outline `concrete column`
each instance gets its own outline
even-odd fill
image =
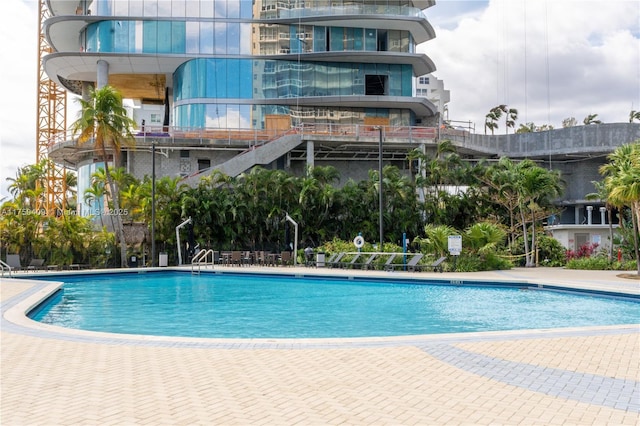
[[[86,101],[90,100],[90,93],[93,86],[91,82],[83,81],[82,84],[82,99]]]
[[[109,75],[109,63],[103,60],[99,60],[97,63],[97,79],[96,77],[97,85],[96,89],[100,89],[107,85],[109,81],[108,77]]]
[[[307,167],[310,168],[314,167],[314,142],[312,141],[307,141],[307,150],[306,154],[307,158]]]
[[[578,205],[575,206],[574,215],[574,224],[576,225],[580,225],[580,211],[581,207]]]
[[[588,225],[592,225],[592,218],[593,206],[588,206],[586,207],[587,211],[587,223]]]
[[[606,207],[600,207],[599,209],[601,217],[601,223],[602,225],[606,224]]]

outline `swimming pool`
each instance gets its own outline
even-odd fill
[[[465,332],[556,328],[563,327],[596,326],[640,323],[640,302],[490,283],[483,285],[451,285],[444,282],[403,281],[368,278],[351,278],[214,273],[195,275],[185,272],[162,272],[89,275],[55,277],[65,283],[64,289],[28,314],[33,320],[69,328],[117,333],[193,337],[242,338],[310,338],[396,336]]]

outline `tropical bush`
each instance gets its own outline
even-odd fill
[[[599,255],[598,256],[575,258],[568,261],[566,265],[566,269],[587,270],[618,270],[623,271],[635,269],[635,261],[617,262],[619,261],[609,261],[607,256]]]

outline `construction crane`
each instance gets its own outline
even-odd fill
[[[43,66],[43,56],[54,51],[46,39],[43,26],[44,22],[51,15],[45,0],[39,0],[38,37],[38,80],[37,103],[36,154],[36,162],[39,163],[46,159],[46,177],[42,194],[38,203],[38,210],[46,212],[46,216],[55,216],[67,206],[67,183],[66,168],[58,166],[48,159],[48,151],[50,144],[57,140],[57,138],[65,135],[67,122],[66,123],[67,92],[48,78]]]

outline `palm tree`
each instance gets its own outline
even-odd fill
[[[526,206],[529,211],[531,218],[532,229],[531,238],[531,251],[527,250],[528,240],[528,236],[524,209],[521,207],[521,218],[523,222],[523,233],[525,245],[525,250],[526,266],[531,267],[535,266],[536,238],[536,234],[537,212],[545,212],[545,207],[549,205],[554,198],[561,193],[560,176],[559,172],[555,170],[550,170],[537,166],[524,165],[524,169],[519,174],[520,178],[519,185],[521,201],[521,206]]]
[[[611,203],[609,199],[609,194],[606,186],[604,181],[592,181],[593,184],[597,192],[586,194],[585,197],[586,200],[603,201],[605,202],[605,206],[607,213],[607,219],[609,227],[609,243],[608,258],[610,262],[613,258],[613,235],[612,212],[614,206]]]
[[[485,257],[495,255],[496,252],[503,244],[507,234],[501,226],[490,222],[481,222],[472,225],[466,229],[464,241],[466,242],[466,246],[472,251],[477,253],[481,256]]]
[[[102,206],[104,198],[106,192],[103,184],[96,180],[92,180],[92,184],[84,192],[84,202],[88,204],[91,209],[91,215],[93,216],[98,215],[100,219],[101,227],[105,226],[104,225],[103,216],[103,210]]]
[[[127,116],[126,109],[122,106],[122,95],[109,85],[100,89],[92,90],[89,100],[79,99],[81,106],[78,120],[73,123],[71,127],[74,133],[79,133],[78,142],[82,144],[92,140],[94,149],[104,162],[106,178],[112,197],[116,222],[116,230],[120,244],[121,267],[127,267],[127,247],[124,235],[124,229],[122,219],[120,215],[119,190],[110,173],[108,162],[110,152],[113,157],[113,163],[117,166],[121,149],[124,144],[134,144],[134,138],[130,130],[136,125],[134,121]]]
[[[585,125],[598,124],[602,124],[602,121],[597,119],[598,114],[588,114],[583,120],[583,124]]]
[[[515,121],[517,120],[518,114],[518,110],[514,108],[506,108],[502,111],[505,113],[505,130],[507,134],[508,132],[508,128],[514,128],[515,126]]]
[[[520,205],[517,185],[518,175],[518,171],[515,163],[506,157],[502,157],[496,164],[486,169],[484,174],[479,176],[479,180],[485,184],[489,190],[489,197],[497,204],[503,207],[508,214],[509,228],[509,249],[512,250],[515,242],[517,229],[516,220],[518,209]]]
[[[640,121],[640,111],[638,111],[632,110],[629,115],[629,123],[631,123],[637,120],[638,121]]]
[[[20,203],[23,208],[28,208],[34,211],[40,198],[41,198],[45,184],[48,160],[44,159],[39,163],[22,167],[18,170],[15,178],[6,178],[11,183],[8,188],[14,199]]]
[[[534,122],[531,122],[527,123],[521,123],[519,127],[516,131],[515,133],[519,134],[524,133],[530,133],[535,132],[537,131],[537,127]]]
[[[438,225],[428,224],[424,226],[425,238],[417,237],[414,239],[414,243],[418,244],[422,252],[428,254],[434,254],[438,257],[444,256],[448,250],[448,242],[449,236],[455,235],[459,233],[452,227],[447,225]]]
[[[497,122],[501,118],[503,111],[503,107],[507,107],[503,105],[499,105],[499,106],[492,108],[486,116],[485,119],[485,135],[487,128],[491,130],[493,136],[494,130],[498,128]]]
[[[608,201],[615,205],[628,206],[631,210],[634,240],[634,248],[637,266],[638,275],[640,275],[640,255],[638,241],[638,231],[640,228],[640,139],[631,144],[621,146],[608,156],[610,163],[603,165],[600,169],[600,173],[606,177],[604,182],[608,195]]]

